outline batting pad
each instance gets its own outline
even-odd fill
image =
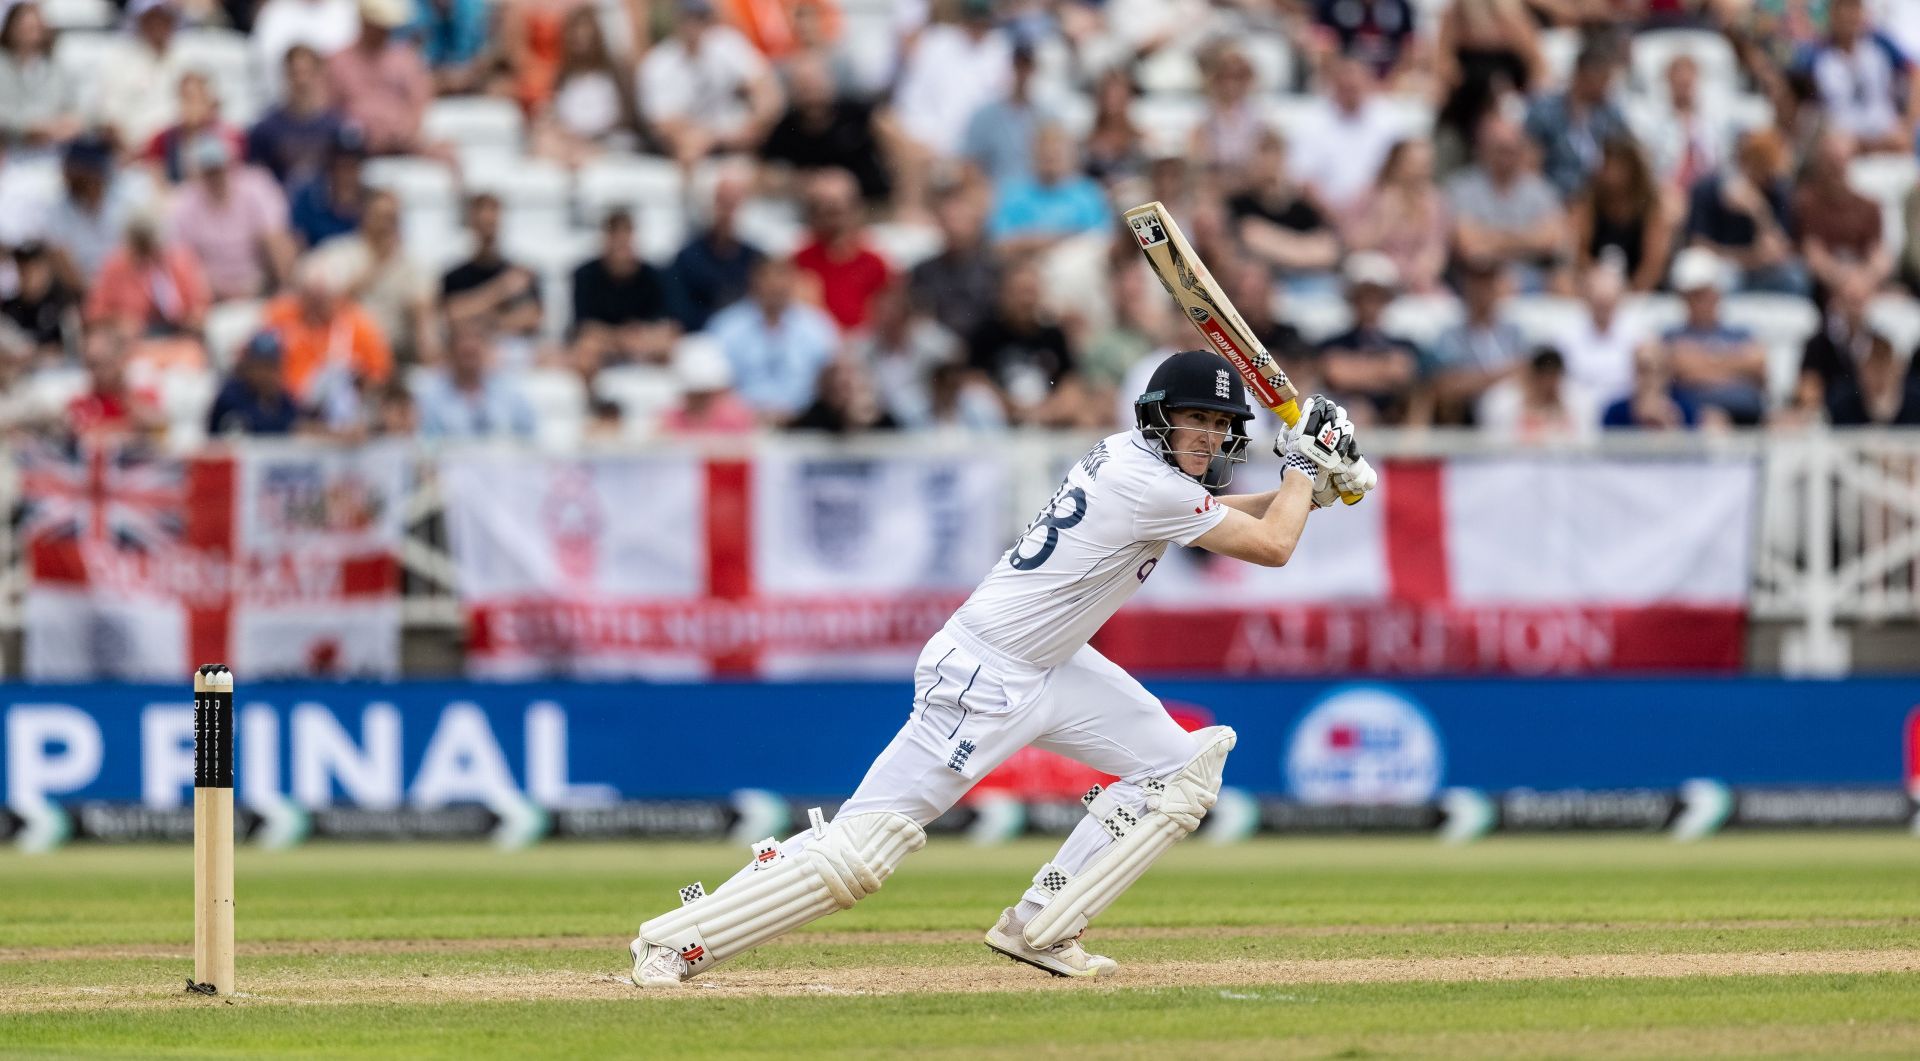
[[[795,855],[762,862],[710,893],[644,923],[637,934],[646,943],[673,947],[687,962],[693,975],[819,918],[850,906],[878,890],[904,856],[925,846],[925,831],[907,817],[891,812],[873,812],[834,820],[820,836]]]
[[[1098,819],[1116,840],[1079,874],[1060,884],[1052,899],[1024,926],[1023,935],[1028,944],[1040,950],[1074,937],[1146,872],[1153,862],[1175,843],[1194,831],[1218,797],[1225,760],[1238,739],[1232,728],[1215,725],[1192,733],[1200,750],[1184,767],[1169,777],[1145,782],[1141,787],[1148,791],[1144,811],[1137,815],[1101,794],[1087,801],[1088,813]]]

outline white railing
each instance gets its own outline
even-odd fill
[[[1794,624],[1783,643],[1782,668],[1792,674],[1837,674],[1849,667],[1848,624],[1920,619],[1920,431],[1863,430],[1721,435],[1621,434],[1514,449],[1513,445],[1470,431],[1370,432],[1367,450],[1376,463],[1395,457],[1466,459],[1548,453],[1570,459],[1695,459],[1754,460],[1763,477],[1757,526],[1728,532],[1755,534],[1751,610],[1756,619]],[[1013,462],[1014,517],[1021,520],[1048,497],[1066,467],[1090,446],[1092,435],[1016,432],[988,439],[962,435],[869,436],[840,440],[817,436],[764,436],[677,447],[715,457],[745,457],[769,449],[846,458],[882,458],[903,453],[992,453]],[[435,447],[423,445],[411,452],[414,468],[404,505],[406,534],[400,558],[404,572],[404,621],[409,628],[454,630],[461,624],[453,559],[446,548]],[[0,546],[0,630],[18,630],[25,576],[9,523]],[[14,461],[0,461],[0,503],[16,511],[20,484]],[[1261,453],[1243,474],[1243,482],[1261,481],[1271,457]],[[246,443],[265,447],[314,444],[277,441]],[[1658,473],[1649,472],[1649,489],[1658,489]],[[591,452],[621,452],[624,444]]]

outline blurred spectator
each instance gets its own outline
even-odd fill
[[[441,295],[449,322],[457,324],[479,319],[490,320],[499,334],[527,341],[539,330],[543,314],[538,278],[528,269],[507,260],[498,246],[502,207],[498,196],[484,192],[468,199],[466,215],[474,249],[471,257],[446,273],[441,282]]]
[[[1429,142],[1420,138],[1397,141],[1385,158],[1374,190],[1356,202],[1345,218],[1344,233],[1349,251],[1374,251],[1385,255],[1396,265],[1404,290],[1421,295],[1438,291],[1448,258],[1449,222],[1447,202],[1434,181],[1434,152]]]
[[[713,338],[698,333],[682,337],[675,347],[672,364],[673,372],[682,392],[679,404],[662,416],[659,426],[662,434],[671,437],[705,435],[737,437],[752,431],[758,426],[754,409],[733,390],[734,370],[727,354]]]
[[[1033,175],[996,188],[996,204],[988,227],[998,252],[1004,256],[1018,256],[1041,251],[1062,239],[1107,228],[1114,219],[1106,196],[1098,184],[1080,172],[1073,141],[1061,126],[1045,125],[1035,134]]]
[[[669,353],[677,332],[670,315],[666,289],[659,273],[636,253],[634,219],[626,210],[614,210],[602,221],[602,254],[578,266],[572,274],[573,325],[572,356],[583,373],[589,376],[602,365],[638,360],[647,361],[662,359]]]
[[[826,170],[813,175],[807,182],[803,198],[810,238],[793,254],[793,265],[815,283],[819,303],[842,329],[851,331],[864,325],[869,313],[869,300],[890,282],[891,270],[887,262],[870,247],[861,220],[861,207],[856,180],[844,170]]]
[[[34,351],[63,357],[79,339],[79,296],[60,277],[51,253],[45,245],[37,242],[26,242],[15,246],[11,252],[14,274],[13,292],[0,301],[0,312],[17,327]]]
[[[1900,259],[1899,276],[1910,292],[1920,294],[1920,183],[1907,193],[1902,203],[1901,226],[1904,237]]]
[[[1790,161],[1782,135],[1773,130],[1757,130],[1744,135],[1737,146],[1734,165],[1695,182],[1689,196],[1689,214],[1686,228],[1689,245],[1712,251],[1738,268],[1740,289],[1805,294],[1807,285],[1806,272],[1794,256],[1794,245],[1788,233],[1792,230],[1791,188],[1785,175]]]
[[[1602,149],[1602,161],[1590,185],[1575,199],[1571,214],[1577,272],[1583,274],[1610,250],[1621,256],[1632,292],[1651,292],[1660,285],[1671,257],[1673,227],[1664,201],[1642,154],[1630,140],[1608,141]]]
[[[263,78],[269,97],[279,97],[284,57],[295,45],[304,45],[324,59],[354,43],[360,27],[357,0],[265,0],[255,16],[250,39],[256,59],[255,68]]]
[[[1205,47],[1197,57],[1202,74],[1205,109],[1188,142],[1188,156],[1229,190],[1237,190],[1255,175],[1247,170],[1254,161],[1266,123],[1256,107],[1255,70],[1243,51],[1227,40]]]
[[[490,16],[486,0],[414,0],[414,14],[407,32],[420,43],[423,58],[431,71],[436,93],[442,95],[456,95],[481,90],[485,78]]]
[[[391,380],[384,384],[366,388],[364,399],[370,408],[366,414],[365,428],[367,435],[406,438],[416,436],[420,430],[418,409],[410,390],[399,380]]]
[[[139,153],[142,161],[159,168],[170,185],[178,185],[195,176],[195,170],[186,157],[190,146],[203,137],[210,137],[226,142],[233,158],[243,157],[241,132],[220,120],[219,105],[211,82],[203,72],[189,71],[179,77],[176,89],[178,104],[176,122],[151,137]]]
[[[113,129],[122,145],[136,150],[183,116],[180,104],[184,101],[170,90],[189,72],[186,59],[171,45],[182,15],[177,0],[130,0],[125,8],[130,44],[114,53],[113,62],[98,73],[98,83],[92,109],[95,123]],[[213,94],[202,73],[202,88],[210,100]]]
[[[834,322],[824,311],[796,299],[799,277],[792,261],[765,257],[753,267],[748,297],[714,315],[705,330],[717,341],[728,359],[740,396],[765,420],[782,423],[812,403],[820,368],[832,357],[839,341]]]
[[[79,110],[79,86],[71,74],[52,60],[53,35],[36,0],[16,0],[0,11],[0,134],[9,146],[41,146],[60,143],[80,133],[82,126]]]
[[[1541,347],[1513,366],[1514,370],[1488,388],[1477,404],[1475,419],[1481,430],[1498,438],[1521,442],[1537,442],[1582,437],[1592,433],[1596,419],[1591,409],[1582,402],[1577,390],[1567,383],[1565,362],[1560,353],[1551,347]]]
[[[344,412],[338,406],[353,399],[362,385],[385,383],[392,374],[392,355],[387,340],[371,318],[345,295],[345,280],[337,263],[324,256],[313,256],[301,263],[293,290],[268,302],[263,312],[263,326],[278,334],[284,351],[283,380],[289,391],[303,404],[322,407],[323,420],[334,421]]]
[[[205,273],[189,249],[174,241],[163,242],[158,219],[143,211],[127,220],[124,243],[107,257],[86,300],[85,317],[89,325],[104,326],[130,336],[175,335],[199,331],[211,298]]]
[[[115,171],[111,149],[102,139],[88,135],[69,142],[62,152],[63,194],[47,210],[42,229],[47,244],[58,252],[63,281],[76,290],[85,290],[91,277],[97,276],[108,255],[119,243],[128,219],[137,211],[147,208],[151,187],[138,173]]]
[[[1626,394],[1632,386],[1636,354],[1648,345],[1651,337],[1640,314],[1623,311],[1622,303],[1626,290],[1624,272],[1616,256],[1607,256],[1584,276],[1582,294],[1586,312],[1569,326],[1556,344],[1566,361],[1569,381],[1594,405],[1602,407]]]
[[[191,250],[202,265],[214,300],[258,298],[290,278],[296,252],[289,226],[288,205],[280,189],[263,169],[235,164],[231,146],[217,135],[203,135],[187,147],[187,161],[197,176],[174,197],[169,218],[170,240]]]
[[[780,60],[803,52],[806,48],[836,41],[842,32],[841,17],[835,0],[720,0],[717,7],[727,23],[740,31],[761,53],[774,60]]]
[[[1862,275],[1843,276],[1832,292],[1822,330],[1806,342],[1801,363],[1799,401],[1804,411],[1824,413],[1826,421],[1839,427],[1878,424],[1920,424],[1920,358],[1909,357],[1903,373],[1899,358],[1886,338],[1874,331],[1866,317],[1873,289]]]
[[[1337,282],[1334,276],[1341,252],[1340,242],[1328,221],[1292,179],[1286,164],[1287,144],[1277,130],[1262,130],[1251,170],[1257,176],[1254,182],[1227,203],[1239,242],[1251,254],[1269,266],[1281,282],[1294,292],[1332,290]]]
[[[1514,266],[1523,292],[1541,291],[1564,258],[1567,241],[1566,217],[1552,186],[1542,176],[1527,169],[1528,148],[1521,130],[1507,118],[1493,113],[1480,126],[1476,165],[1454,176],[1447,184],[1447,197],[1454,224],[1454,252],[1461,258],[1496,260]]]
[[[299,423],[299,410],[283,381],[283,348],[279,335],[269,330],[253,335],[239,353],[232,373],[217,392],[208,415],[208,434],[214,436],[232,434],[255,435],[288,435]]]
[[[881,404],[897,427],[922,430],[932,424],[931,375],[938,366],[964,361],[960,338],[915,308],[904,284],[894,283],[874,299],[871,325],[849,343],[849,354],[863,365]]]
[[[641,132],[640,117],[627,64],[615,57],[603,35],[597,8],[591,3],[573,7],[562,24],[561,49],[550,102],[538,112],[531,132],[534,153],[574,168],[608,149],[629,150],[639,147]]]
[[[87,389],[69,402],[66,412],[66,425],[75,436],[84,439],[140,433],[160,433],[166,425],[157,397],[149,389],[133,387],[128,374],[128,338],[122,333],[110,327],[89,331],[84,344],[83,361],[87,374]]]
[[[963,365],[948,364],[936,367],[930,381],[932,425],[935,429],[984,432],[1003,429],[1007,424],[1004,407],[992,385],[980,379]]]
[[[477,321],[454,324],[449,330],[446,364],[422,371],[413,390],[421,436],[430,439],[471,439],[501,437],[531,438],[535,430],[534,410],[519,388],[493,365],[494,353],[485,327]]]
[[[795,430],[815,430],[838,434],[880,430],[894,430],[899,427],[877,397],[873,382],[861,361],[847,357],[835,357],[822,368],[815,401],[788,426]]]
[[[1309,188],[1323,205],[1337,212],[1349,209],[1371,189],[1391,148],[1406,134],[1388,104],[1375,94],[1372,78],[1366,66],[1356,59],[1334,58],[1329,68],[1327,96],[1315,99],[1290,132],[1295,144],[1312,145],[1312,149],[1293,151],[1288,156],[1296,179]]]
[[[1856,139],[1864,152],[1907,152],[1913,144],[1911,123],[1920,117],[1920,86],[1910,58],[1897,45],[1870,25],[1861,0],[1828,0],[1826,38],[1804,56],[1804,72],[1814,88],[1831,127]]]
[[[1858,275],[1873,289],[1892,273],[1893,257],[1882,245],[1883,227],[1879,204],[1854,191],[1847,181],[1847,166],[1853,155],[1853,143],[1844,133],[1825,131],[1811,147],[1794,194],[1792,211],[1798,223],[1801,252],[1814,282],[1816,300],[1822,299],[1824,290],[1837,286],[1845,277]]]
[[[1420,352],[1411,341],[1388,332],[1383,325],[1383,314],[1398,292],[1399,274],[1392,261],[1379,253],[1365,252],[1349,256],[1344,271],[1348,301],[1352,312],[1352,327],[1321,342],[1316,365],[1329,393],[1344,405],[1357,423],[1406,424],[1411,413]]]
[[[1123,384],[1133,367],[1160,346],[1160,336],[1166,329],[1166,302],[1157,297],[1158,282],[1150,268],[1134,254],[1130,240],[1123,248],[1128,258],[1114,263],[1107,276],[1113,318],[1086,342],[1080,364],[1081,372],[1093,394],[1091,400],[1104,404],[1124,393]],[[1236,306],[1246,312],[1239,297],[1229,295]],[[1256,265],[1248,267],[1264,275],[1264,267]]]
[[[510,95],[529,115],[543,111],[551,99],[555,80],[566,44],[565,21],[574,11],[595,6],[582,0],[511,0],[498,8],[498,56],[502,75],[501,83],[488,86],[493,92]],[[634,28],[643,33],[649,28],[643,25]]]
[[[293,187],[290,199],[290,217],[294,231],[306,246],[313,247],[331,238],[352,232],[360,223],[364,211],[365,195],[362,174],[366,153],[365,141],[356,128],[344,125],[337,129],[323,169],[315,176]]]
[[[1215,274],[1255,338],[1275,357],[1292,380],[1314,382],[1316,352],[1294,325],[1282,320],[1278,312],[1281,303],[1276,294],[1269,271],[1259,262],[1229,259],[1221,262],[1220,271]],[[1178,329],[1190,327],[1177,315],[1168,313],[1161,335],[1170,327],[1180,336],[1181,345],[1187,345],[1193,336]],[[1145,293],[1152,298],[1151,287]]]
[[[788,167],[803,176],[824,169],[842,169],[854,174],[863,196],[869,203],[884,203],[892,186],[874,130],[874,114],[871,104],[851,98],[836,98],[832,73],[824,57],[804,55],[796,57],[787,68],[789,106],[759,149],[761,159]]]
[[[1547,73],[1536,21],[1525,0],[1456,0],[1441,12],[1436,50],[1437,78],[1446,95],[1437,122],[1451,141],[1465,144],[1486,114],[1502,98],[1513,92],[1525,96]]]
[[[624,436],[623,410],[619,404],[603,397],[589,396],[587,407],[587,421],[583,430],[582,442],[590,447],[620,439]],[[747,426],[741,430],[751,429],[752,419],[749,410]],[[662,417],[662,422],[672,416],[675,411],[671,410]]]
[[[1578,195],[1601,165],[1603,149],[1613,141],[1631,138],[1624,118],[1610,99],[1612,83],[1619,63],[1613,44],[1592,40],[1581,50],[1565,92],[1536,99],[1527,114],[1526,131],[1542,151],[1542,171],[1565,201]]]
[[[962,154],[995,188],[1028,178],[1033,174],[1035,137],[1042,127],[1055,121],[1057,116],[1034,100],[1035,55],[1030,43],[1015,42],[1011,55],[1011,83],[1005,96],[985,103],[968,120],[963,141]]]
[[[723,169],[714,182],[706,226],[678,251],[666,275],[674,313],[683,331],[699,331],[716,311],[741,299],[747,292],[751,270],[764,256],[759,249],[739,238],[736,225],[738,210],[747,193],[746,175],[740,171]]]
[[[1476,405],[1489,388],[1514,375],[1528,354],[1527,341],[1518,328],[1502,318],[1509,292],[1507,271],[1500,263],[1483,260],[1467,260],[1460,265],[1459,273],[1464,319],[1441,332],[1433,344],[1425,370],[1433,393],[1434,421],[1440,424],[1473,424]]]
[[[1674,377],[1676,386],[1694,405],[1722,409],[1736,425],[1756,425],[1764,418],[1766,403],[1767,363],[1766,350],[1747,328],[1728,324],[1721,318],[1720,286],[1724,277],[1724,264],[1708,250],[1693,248],[1679,254],[1673,269],[1673,287],[1686,301],[1687,315],[1683,324],[1666,332],[1661,338],[1661,352]]]
[[[1671,61],[1665,73],[1668,108],[1638,132],[1652,166],[1665,189],[1682,197],[1696,184],[1717,170],[1728,157],[1730,120],[1700,96],[1698,63],[1684,52]]]
[[[1092,97],[1094,109],[1091,128],[1082,143],[1083,165],[1089,175],[1105,183],[1140,175],[1145,168],[1146,158],[1142,132],[1132,119],[1130,109],[1137,93],[1126,67],[1114,66],[1101,73],[1094,82]]]
[[[428,148],[421,135],[422,120],[434,92],[431,77],[415,43],[396,32],[411,18],[407,0],[360,0],[360,28],[355,42],[331,55],[327,62],[327,78],[331,93],[344,116],[362,131],[371,154],[418,154]]]
[[[1364,63],[1372,76],[1384,80],[1392,78],[1411,57],[1415,47],[1415,7],[1407,0],[1314,0],[1313,12],[1316,22],[1330,35],[1341,53]]]
[[[1000,289],[1000,264],[985,245],[985,213],[979,195],[957,191],[941,196],[935,207],[935,218],[943,238],[942,252],[916,265],[910,272],[909,291],[915,304],[956,335],[967,336],[985,319]]]
[[[1076,361],[1064,332],[1044,312],[1040,272],[1033,262],[1017,262],[1007,266],[993,312],[967,338],[969,364],[997,387],[1012,421],[1056,426],[1074,422],[1079,415],[1080,394]]]
[[[328,240],[316,253],[329,257],[344,283],[345,295],[359,304],[387,340],[401,366],[437,363],[441,349],[436,301],[438,281],[408,253],[402,239],[399,202],[392,193],[382,190],[368,194],[359,231]]]
[[[994,26],[994,0],[957,0],[957,23],[937,22],[927,25],[910,41],[893,84],[890,115],[900,205],[909,213],[918,210],[935,163],[955,157],[961,150],[968,122],[981,107],[1006,95],[1012,75],[1012,44],[1007,34]]]
[[[1651,348],[1643,348],[1633,357],[1633,373],[1629,393],[1606,405],[1601,418],[1602,425],[1608,429],[1627,428],[1643,430],[1688,430],[1701,423],[1701,411],[1688,396],[1673,385],[1671,369],[1659,352]]]
[[[261,116],[247,135],[247,158],[270,172],[290,194],[303,183],[320,176],[341,134],[344,119],[333,105],[327,88],[324,62],[310,46],[297,45],[287,50],[284,62],[285,89],[278,102]]]
[[[678,0],[674,32],[649,50],[640,65],[640,106],[656,137],[663,142],[671,156],[688,165],[714,153],[753,152],[781,111],[781,91],[767,62],[737,30],[716,21],[711,0]]]

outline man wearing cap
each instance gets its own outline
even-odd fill
[[[371,155],[418,153],[423,148],[421,125],[433,94],[432,79],[415,43],[393,32],[406,25],[412,15],[406,0],[360,0],[360,30],[356,42],[328,58],[327,73],[331,93],[347,118],[361,128]]]
[[[285,435],[292,432],[299,419],[298,407],[282,381],[283,345],[274,331],[262,331],[253,336],[240,352],[232,373],[218,392],[209,413],[207,428],[209,435]]]
[[[1374,421],[1389,424],[1406,423],[1411,409],[1419,357],[1418,349],[1411,341],[1388,333],[1381,322],[1385,311],[1399,290],[1398,269],[1388,257],[1371,251],[1350,255],[1344,272],[1353,321],[1351,329],[1323,341],[1318,352],[1319,371],[1330,392],[1357,415],[1370,410]]]
[[[1489,259],[1470,259],[1461,263],[1458,271],[1465,319],[1441,332],[1432,347],[1422,373],[1430,378],[1434,399],[1435,423],[1474,424],[1474,411],[1481,396],[1520,369],[1529,350],[1526,338],[1516,326],[1502,318],[1509,291],[1507,267]]]
[[[1736,425],[1758,425],[1765,415],[1767,364],[1766,350],[1748,329],[1721,320],[1721,286],[1728,268],[1716,254],[1700,248],[1688,248],[1676,258],[1671,276],[1673,288],[1686,300],[1686,320],[1663,334],[1661,348],[1672,369],[1675,384],[1695,405],[1723,409]]]
[[[98,136],[85,135],[67,143],[62,156],[63,193],[46,212],[43,233],[46,242],[61,254],[62,279],[76,289],[85,289],[118,244],[129,219],[146,205],[153,189],[142,174],[115,171],[111,145]]]
[[[172,239],[190,248],[201,261],[216,300],[258,298],[268,293],[291,276],[295,256],[287,201],[270,176],[256,167],[238,165],[227,142],[218,135],[202,134],[188,146],[187,159],[194,178],[174,197],[169,222]]]
[[[639,67],[639,105],[647,122],[675,158],[688,165],[711,154],[753,152],[780,115],[783,95],[769,65],[740,32],[717,21],[711,0],[679,0],[673,33],[648,50]]]
[[[357,128],[349,125],[340,127],[333,141],[325,166],[319,174],[294,187],[291,194],[290,211],[292,226],[307,247],[315,246],[328,239],[352,232],[363,217],[365,192],[362,180],[362,167],[366,154],[365,140]]]

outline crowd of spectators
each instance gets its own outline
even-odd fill
[[[1160,356],[1198,341],[1148,273],[1119,213],[1161,199],[1303,390],[1329,391],[1368,425],[1463,425],[1533,439],[1601,430],[1920,423],[1920,164],[1920,2],[1881,0],[128,0],[0,0],[0,414],[11,424],[94,432],[563,437],[1107,427],[1130,420],[1129,399]]]

